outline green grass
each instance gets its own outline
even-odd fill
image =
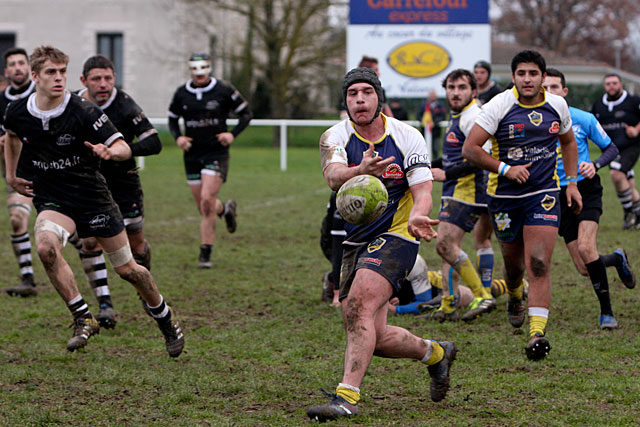
[[[161,155],[148,158],[142,175],[146,210],[145,231],[153,249],[153,273],[162,293],[175,308],[183,324],[187,340],[184,353],[174,361],[167,356],[158,327],[143,312],[133,288],[110,271],[110,283],[120,322],[114,330],[104,330],[82,351],[68,353],[64,346],[71,333],[71,315],[47,280],[39,260],[35,261],[36,279],[40,284],[38,298],[22,299],[0,295],[3,314],[0,318],[0,425],[297,425],[305,423],[305,407],[323,402],[319,388],[333,390],[341,376],[345,337],[339,312],[319,301],[321,275],[330,268],[319,248],[319,226],[330,193],[321,175],[317,145],[290,149],[288,173],[279,172],[279,151],[268,147],[254,147],[249,133],[242,135],[233,151],[229,181],[222,189],[221,199],[236,198],[239,206],[239,230],[231,236],[221,227],[214,251],[214,270],[197,270],[199,218],[184,177],[181,155],[173,143],[167,143]],[[452,371],[452,389],[444,402],[433,404],[428,397],[428,374],[418,362],[374,358],[362,387],[361,416],[339,424],[382,425],[636,425],[640,416],[640,291],[624,289],[613,270],[609,268],[613,306],[622,329],[605,333],[598,330],[598,305],[589,281],[578,275],[560,239],[554,253],[552,274],[554,290],[548,333],[554,350],[546,360],[532,364],[524,355],[525,336],[515,334],[506,321],[504,298],[500,300],[499,310],[470,324],[430,324],[413,317],[390,317],[389,322],[428,338],[455,341],[461,351]],[[601,171],[606,194],[599,241],[601,253],[623,246],[634,261],[640,259],[639,232],[621,232],[621,211],[606,173]],[[8,218],[3,214],[0,225],[6,243],[0,245],[0,287],[11,286],[19,279],[9,240]],[[94,310],[95,300],[81,272],[76,250],[68,246],[64,252],[79,280],[81,291]],[[432,268],[441,264],[432,244],[422,244],[421,252]],[[501,258],[496,256],[496,276],[501,276]],[[467,253],[474,253],[469,240],[464,244]]]

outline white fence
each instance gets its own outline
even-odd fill
[[[249,126],[257,126],[280,127],[280,167],[281,171],[287,171],[287,165],[288,127],[319,127],[328,128],[339,122],[339,120],[305,120],[283,119],[253,119]],[[155,126],[168,129],[168,118],[150,118],[150,122]],[[432,144],[430,132],[425,131],[425,140],[427,144],[428,152],[431,153]],[[138,165],[142,170],[144,167],[144,157],[138,157]],[[419,121],[406,121],[407,124],[417,127],[421,126]],[[238,123],[238,119],[228,119],[227,124],[233,126]]]

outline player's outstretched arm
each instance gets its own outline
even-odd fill
[[[410,234],[417,238],[422,238],[429,241],[437,236],[437,232],[433,227],[439,223],[439,220],[432,219],[428,216],[432,208],[432,181],[428,181],[413,185],[410,188],[414,203],[409,215],[408,228]]]
[[[104,160],[123,161],[132,157],[131,147],[122,139],[118,137],[111,145],[107,146],[103,144],[92,144],[86,140],[84,145],[92,150],[94,154]]]
[[[324,171],[324,175],[325,179],[332,190],[337,191],[346,181],[355,176],[362,175],[372,175],[378,178],[383,174],[387,167],[395,158],[394,156],[389,157],[384,159],[380,156],[375,156],[374,151],[374,144],[369,144],[369,148],[364,154],[361,163],[355,167],[347,167],[346,165],[337,163],[330,164]]]
[[[6,179],[7,183],[19,193],[30,198],[34,196],[32,182],[18,177],[16,175],[17,166],[22,147],[22,143],[16,134],[6,133],[5,138],[4,157],[5,155]]]

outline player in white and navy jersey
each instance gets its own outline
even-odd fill
[[[438,401],[444,398],[449,387],[449,369],[457,351],[453,343],[424,340],[401,328],[387,325],[388,302],[396,293],[415,263],[421,237],[429,241],[437,235],[433,228],[439,221],[430,219],[432,179],[426,145],[419,131],[397,120],[381,114],[382,87],[377,76],[370,68],[354,68],[346,74],[342,89],[349,118],[326,130],[320,139],[321,159],[324,177],[331,189],[338,190],[343,183],[355,176],[367,174],[380,178],[386,187],[389,195],[388,207],[382,216],[369,224],[361,225],[346,224],[347,235],[345,239],[340,284],[340,298],[347,339],[343,377],[329,403],[309,408],[306,413],[310,418],[322,421],[356,414],[362,380],[374,353],[381,357],[418,359],[427,364],[431,380],[431,400]]]
[[[562,97],[547,93],[542,86],[546,70],[546,62],[538,52],[527,50],[519,53],[513,58],[511,65],[514,88],[503,92],[484,105],[463,147],[463,155],[476,165],[490,171],[488,187],[490,213],[496,235],[500,243],[505,265],[507,285],[509,289],[508,318],[513,327],[520,327],[524,321],[524,307],[522,303],[522,279],[526,267],[530,284],[529,301],[529,342],[525,349],[528,358],[534,360],[545,358],[551,347],[545,334],[549,312],[551,293],[550,264],[560,222],[559,182],[556,170],[557,142],[558,138],[568,178],[573,180],[567,188],[566,194],[568,205],[578,213],[582,206],[580,194],[575,184],[578,156],[576,143],[571,126],[571,118],[567,104]],[[482,149],[487,138],[492,138],[491,155]]]
[[[210,259],[216,234],[216,217],[224,217],[228,231],[232,234],[236,229],[236,201],[230,200],[223,204],[218,198],[218,194],[227,177],[229,166],[229,147],[236,137],[249,125],[252,115],[249,105],[238,91],[231,85],[212,76],[210,58],[208,54],[194,53],[189,60],[191,79],[176,90],[169,108],[169,130],[184,153],[184,159],[187,181],[191,189],[195,202],[202,217],[200,229],[201,243],[199,261],[199,268],[212,268],[212,263]],[[239,122],[230,132],[227,127],[226,120],[231,113],[238,117]],[[184,117],[186,134],[182,135],[179,125],[179,117]]]

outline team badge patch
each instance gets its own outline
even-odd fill
[[[538,126],[542,123],[543,118],[542,114],[537,112],[534,109],[528,116],[528,117],[530,121],[533,125]]]
[[[556,198],[547,194],[542,200],[541,202],[541,206],[547,211],[551,210],[555,205],[556,203]]]
[[[384,246],[387,240],[381,237],[378,237],[377,239],[372,242],[368,245],[367,250],[370,254],[378,250]]]
[[[558,121],[553,121],[551,126],[549,129],[549,133],[553,135],[558,134],[560,130],[560,126]]]
[[[380,154],[378,152],[374,150],[372,156],[372,157],[376,157]],[[367,154],[367,151],[364,151],[362,154],[363,159]]]
[[[510,219],[508,214],[506,213],[496,213],[498,214],[494,214],[494,218],[498,231],[503,231],[509,228],[510,227],[511,219]]]

